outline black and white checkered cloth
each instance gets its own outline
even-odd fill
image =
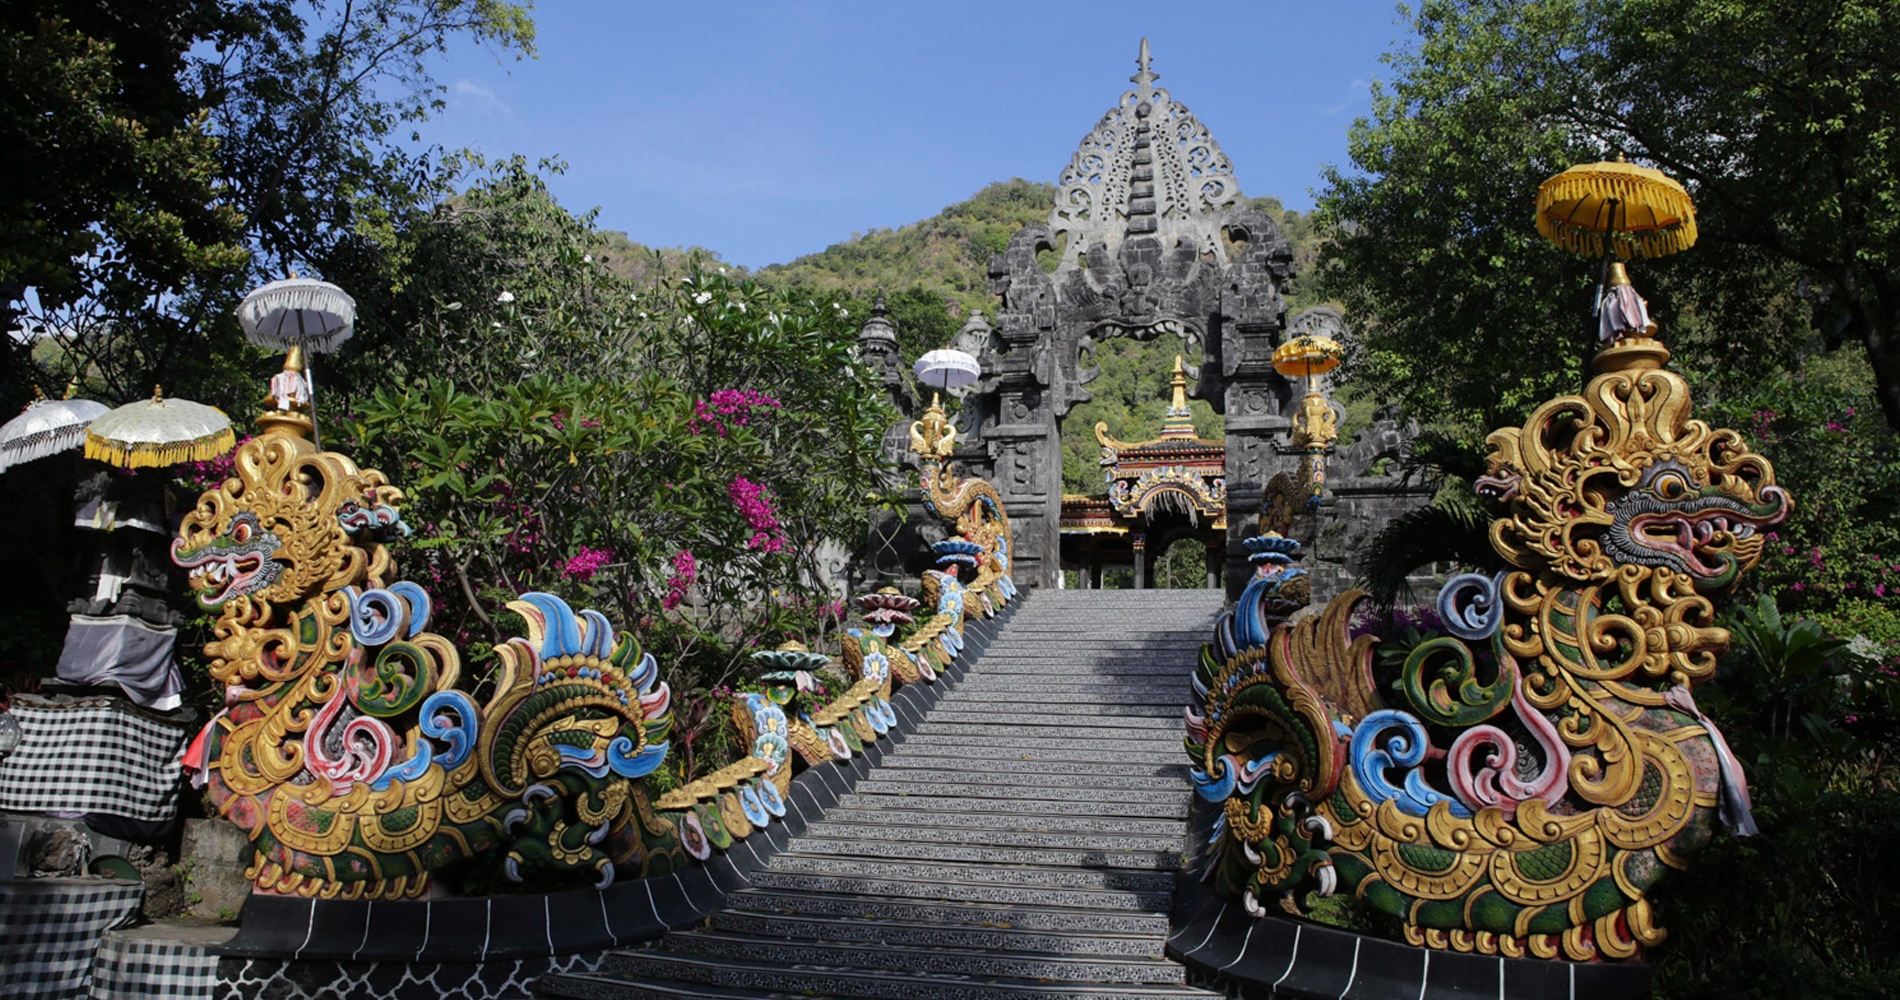
[[[106,931],[129,923],[139,915],[144,886],[134,882],[68,879],[31,879],[0,884],[0,997],[64,1000],[86,996],[96,953]]]
[[[23,694],[14,698],[10,712],[22,726],[23,738],[18,748],[0,760],[0,811],[111,814],[149,822],[168,822],[176,813],[185,745],[190,735],[186,727],[140,709],[125,700],[107,697],[89,697],[62,702]]]
[[[218,982],[218,957],[208,953],[203,945],[179,941],[137,937],[135,932],[107,932],[100,947],[91,985],[90,1000],[210,1000]]]

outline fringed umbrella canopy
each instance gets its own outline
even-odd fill
[[[964,352],[952,349],[941,349],[928,352],[918,359],[914,368],[915,376],[927,385],[945,391],[973,384],[981,376],[981,366],[974,357]]]
[[[1336,340],[1315,334],[1295,338],[1284,343],[1275,350],[1271,363],[1277,371],[1289,377],[1302,376],[1309,377],[1330,371],[1339,365],[1344,350]]]
[[[13,466],[77,447],[84,443],[88,426],[98,417],[108,412],[108,407],[98,402],[80,399],[51,400],[39,399],[29,404],[20,415],[0,427],[0,473]]]
[[[268,283],[246,296],[237,309],[237,316],[250,342],[270,349],[285,350],[300,346],[313,353],[328,353],[352,336],[356,305],[352,298],[335,285],[315,279],[289,278]]]
[[[1692,202],[1684,186],[1657,170],[1617,160],[1576,165],[1542,183],[1535,202],[1538,231],[1561,248],[1590,257],[1604,256],[1607,236],[1616,256],[1654,258],[1689,248],[1698,238]]]
[[[156,392],[153,398],[124,405],[96,418],[86,432],[85,454],[89,458],[131,468],[167,466],[187,461],[205,461],[221,456],[235,446],[235,437],[229,418],[217,408],[186,400],[166,399]]]

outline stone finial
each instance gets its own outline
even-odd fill
[[[1137,62],[1138,66],[1138,73],[1130,77],[1130,82],[1136,83],[1141,93],[1145,95],[1153,89],[1153,84],[1160,76],[1151,70],[1151,59],[1148,38],[1142,37],[1140,44]]]
[[[1165,245],[1185,236],[1200,250],[1224,262],[1227,254],[1218,231],[1227,210],[1245,205],[1230,162],[1204,125],[1159,86],[1145,38],[1138,55],[1138,72],[1130,79],[1137,87],[1126,92],[1083,141],[1060,178],[1056,202],[1048,223],[1054,237],[1068,236],[1061,269],[1074,269],[1083,250],[1100,242],[1113,252],[1129,235],[1157,235]]]
[[[858,334],[859,354],[868,363],[874,366],[889,381],[897,378],[901,364],[899,357],[899,348],[894,325],[890,320],[884,294],[880,290],[869,316],[861,326]]]

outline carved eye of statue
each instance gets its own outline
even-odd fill
[[[252,527],[247,521],[239,521],[233,527],[232,534],[233,540],[240,544],[249,542],[252,537]]]
[[[1657,495],[1666,500],[1681,500],[1690,493],[1690,486],[1685,477],[1675,471],[1665,471],[1658,475],[1652,483],[1652,488]]]

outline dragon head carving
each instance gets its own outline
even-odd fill
[[[1727,589],[1759,561],[1763,548],[1762,530],[1785,519],[1790,509],[1788,494],[1775,484],[1772,467],[1733,431],[1690,418],[1690,391],[1680,376],[1657,366],[1668,353],[1649,340],[1604,352],[1605,373],[1592,381],[1585,396],[1562,396],[1539,407],[1521,428],[1504,428],[1489,435],[1488,473],[1478,489],[1506,503],[1509,514],[1495,522],[1491,534],[1497,550],[1514,565],[1532,571],[1544,569],[1582,584],[1662,578],[1665,588],[1679,580],[1703,593]]]
[[[1623,637],[1634,651],[1614,673],[1624,676],[1639,667],[1649,677],[1700,680],[1713,670],[1714,658],[1728,643],[1727,631],[1714,627],[1710,597],[1730,590],[1763,556],[1765,530],[1785,520],[1792,506],[1767,460],[1750,449],[1739,433],[1690,418],[1692,394],[1683,378],[1661,367],[1669,352],[1653,339],[1640,338],[1605,349],[1595,361],[1600,372],[1582,394],[1559,397],[1539,406],[1521,428],[1504,428],[1489,435],[1488,475],[1477,482],[1478,492],[1503,502],[1506,512],[1491,525],[1495,551],[1517,568],[1618,597],[1624,609],[1650,605],[1664,610],[1663,623],[1631,623]]]
[[[201,497],[197,506],[186,516],[172,550],[174,561],[189,574],[199,605],[214,612],[237,600],[285,606],[345,586],[365,576],[385,577],[393,570],[383,542],[392,531],[407,532],[395,509],[403,495],[374,470],[360,470],[348,458],[333,452],[318,452],[309,441],[289,434],[267,434],[254,439],[237,451],[235,475]]]

